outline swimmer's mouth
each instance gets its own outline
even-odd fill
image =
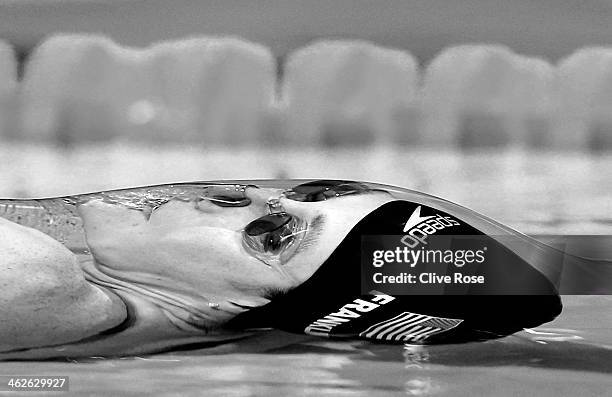
[[[249,310],[254,308],[257,306],[246,305],[237,303],[232,301],[227,301],[231,304],[235,306],[245,310]]]

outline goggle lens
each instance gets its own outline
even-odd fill
[[[296,201],[307,202],[313,202],[324,201],[330,198],[342,196],[371,190],[367,185],[353,181],[333,180],[318,180],[298,185],[285,193],[285,197]]]

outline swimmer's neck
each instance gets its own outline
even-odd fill
[[[93,260],[81,261],[81,267],[87,280],[93,285],[103,290],[106,294],[114,296],[113,303],[115,311],[125,313],[123,324],[115,327],[118,331],[127,324],[134,326],[134,319],[145,319],[159,323],[165,327],[175,328],[178,336],[185,335],[194,336],[208,335],[224,321],[210,316],[206,316],[187,306],[183,307],[167,302],[160,298],[158,293],[137,284],[120,280],[104,271],[103,267],[98,264]]]

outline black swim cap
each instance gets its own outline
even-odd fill
[[[480,340],[502,337],[553,320],[561,311],[561,301],[553,284],[541,273],[502,244],[463,221],[444,212],[421,204],[399,200],[386,203],[363,218],[350,232],[330,256],[308,280],[265,305],[242,314],[233,319],[228,325],[241,328],[272,327],[291,332],[333,337],[355,338],[394,343],[449,343]],[[409,284],[395,285],[391,292],[383,288],[364,291],[368,280],[363,280],[374,268],[363,269],[363,258],[377,241],[392,236],[408,235],[407,220],[412,217],[418,221],[430,220],[435,227],[428,238],[430,243],[433,236],[477,236],[486,243],[487,254],[485,260],[478,264],[474,271],[488,280],[484,285],[476,284],[458,289],[453,284],[437,290],[436,294],[415,292],[415,287]],[[449,263],[444,271],[437,274],[448,274],[457,269],[453,263]],[[436,219],[447,222],[438,227],[433,223]],[[395,263],[398,268],[407,265]]]

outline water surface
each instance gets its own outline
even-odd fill
[[[0,374],[69,375],[73,395],[128,395],[151,394],[166,396],[215,395],[240,396],[262,395],[269,396],[387,396],[391,395],[444,396],[498,395],[507,396],[607,396],[612,388],[612,297],[564,296],[564,311],[554,322],[498,340],[456,345],[432,346],[406,346],[330,340],[273,331],[218,346],[193,346],[183,351],[146,356],[108,359],[98,358],[61,361],[0,363]],[[65,195],[119,187],[196,180],[267,178],[342,178],[394,184],[435,194],[475,209],[527,233],[611,234],[612,226],[612,156],[586,156],[580,153],[512,152],[465,153],[428,150],[370,150],[333,152],[285,150],[244,150],[183,148],[87,147],[64,150],[22,145],[0,147],[0,197]]]

